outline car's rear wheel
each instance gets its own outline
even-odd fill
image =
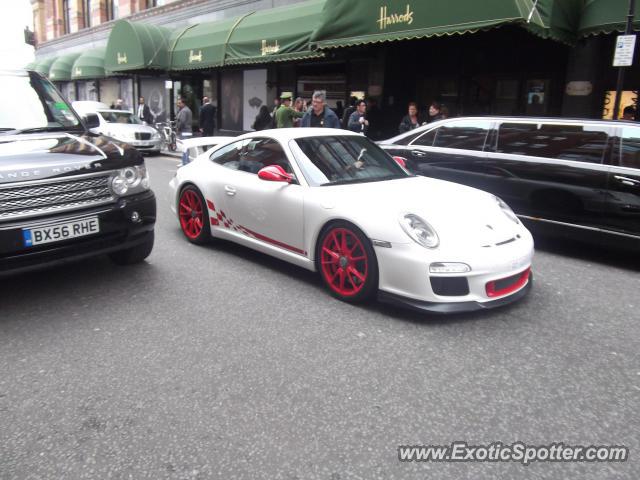
[[[181,229],[186,238],[191,242],[197,244],[203,244],[210,240],[211,236],[209,222],[209,218],[203,197],[197,188],[190,184],[181,191],[178,204],[178,213]]]
[[[378,283],[378,270],[376,257],[370,242],[362,232],[355,226],[346,222],[336,222],[324,229],[320,236],[317,254],[319,272],[325,284],[333,295],[342,300],[352,302],[359,302],[369,299],[376,292]]]

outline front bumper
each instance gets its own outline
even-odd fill
[[[503,305],[522,298],[530,288],[530,282],[521,276],[531,268],[534,251],[533,240],[529,232],[523,227],[512,240],[492,247],[470,246],[464,242],[458,245],[445,245],[432,250],[426,249],[414,243],[400,244],[393,243],[390,249],[379,246],[375,247],[379,270],[379,290],[381,299],[415,307],[421,310],[445,313],[479,310]],[[464,273],[430,273],[431,263],[464,263],[471,269]]]
[[[140,151],[160,151],[162,143],[160,139],[156,140],[129,140],[126,142]]]
[[[156,218],[156,200],[152,190],[141,194],[121,198],[115,203],[103,206],[46,216],[25,220],[15,220],[0,225],[0,277],[29,271],[130,248],[145,242],[153,237]],[[97,215],[100,226],[100,232],[93,235],[30,247],[23,247],[22,228],[29,228]],[[139,220],[135,223],[131,218],[133,212],[138,212]]]
[[[513,294],[494,300],[484,302],[474,301],[468,301],[448,303],[440,303],[423,301],[397,295],[382,291],[378,292],[378,300],[382,302],[416,311],[440,314],[447,314],[471,312],[492,309],[505,306],[518,301],[525,297],[529,292],[533,285],[533,274],[530,273],[527,284],[521,289]]]

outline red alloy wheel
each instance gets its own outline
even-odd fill
[[[325,236],[321,246],[320,257],[322,275],[328,285],[334,292],[343,297],[352,297],[358,294],[366,284],[369,273],[369,258],[362,242],[354,232],[346,228],[332,228]]]
[[[189,240],[196,240],[200,238],[205,224],[204,205],[199,195],[195,190],[188,188],[182,192],[179,203],[179,217],[182,230]]]

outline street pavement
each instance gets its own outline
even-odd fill
[[[315,274],[224,241],[200,248],[185,241],[168,206],[168,182],[176,170],[176,158],[152,157],[147,160],[159,207],[155,249],[145,264],[121,268],[102,258],[0,280],[0,479],[428,479],[639,479],[640,434],[640,262],[636,256],[546,239],[535,254],[535,287],[524,301],[501,310],[438,318],[377,304],[356,307],[331,298]],[[528,444],[625,445],[632,450],[626,463],[408,463],[398,461],[398,445],[450,444],[454,440],[477,444],[524,442]]]

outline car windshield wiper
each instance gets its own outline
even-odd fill
[[[325,183],[324,183],[319,186],[327,186],[342,185],[356,183],[362,183],[383,181],[409,177],[404,175],[387,175],[389,176],[377,177],[357,178],[347,179],[343,179]]]

